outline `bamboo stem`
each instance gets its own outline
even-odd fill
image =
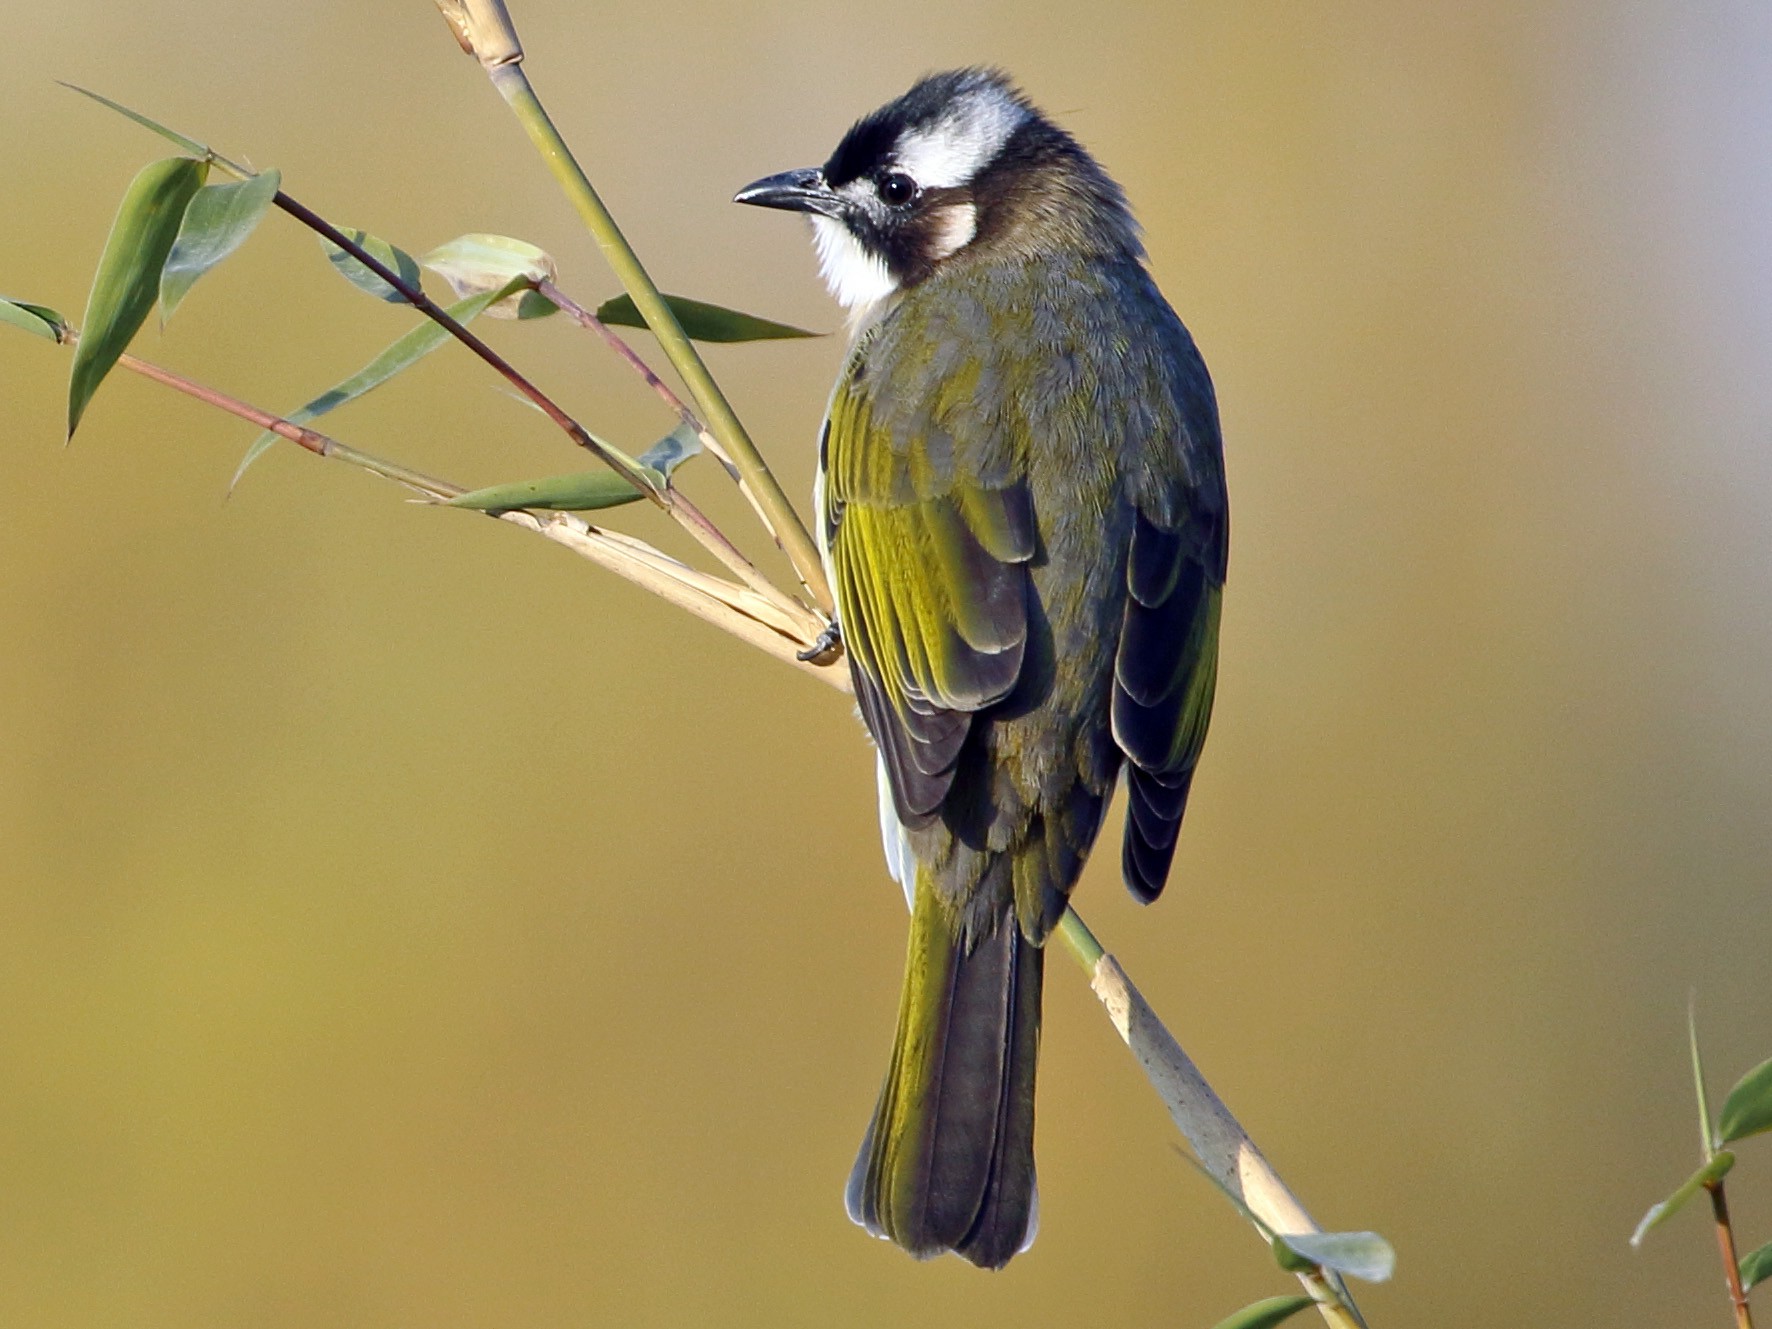
[[[1741,1281],[1739,1259],[1727,1202],[1723,1180],[1720,1178],[1705,1185],[1709,1193],[1724,1272],[1726,1286],[1734,1312],[1737,1329],[1754,1329],[1747,1293]]]

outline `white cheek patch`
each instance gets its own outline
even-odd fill
[[[949,188],[969,183],[986,163],[993,159],[1027,116],[1027,111],[995,88],[975,92],[958,100],[941,120],[905,134],[896,146],[895,157],[898,168],[924,188]]]
[[[842,223],[830,217],[815,215],[811,217],[815,247],[822,276],[833,297],[848,310],[864,309],[884,299],[897,289],[897,282],[880,257],[867,251]]]
[[[930,232],[933,258],[938,261],[948,258],[969,243],[975,237],[977,224],[977,209],[971,202],[943,206],[934,216]]]

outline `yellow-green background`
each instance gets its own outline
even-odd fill
[[[1381,1229],[1400,1251],[1397,1281],[1363,1296],[1374,1326],[1727,1324],[1712,1240],[1695,1214],[1628,1251],[1633,1222],[1696,1161],[1682,1022],[1695,983],[1718,1089],[1772,1050],[1772,372],[1772,17],[1756,3],[818,3],[597,5],[529,0],[518,6],[541,91],[665,287],[833,328],[800,224],[726,202],[751,177],[821,159],[847,122],[935,66],[1003,62],[1123,180],[1147,228],[1154,270],[1207,353],[1221,396],[1236,523],[1218,713],[1167,898],[1146,912],[1127,902],[1107,853],[1082,884],[1086,914],[1325,1225]],[[1050,981],[1040,1105],[1041,1240],[1003,1275],[911,1261],[850,1228],[838,1197],[888,1049],[905,919],[878,855],[870,756],[844,700],[510,527],[408,505],[392,486],[279,449],[221,498],[251,430],[119,373],[63,450],[62,351],[0,331],[0,1324],[25,1326],[1204,1325],[1286,1283],[1222,1202],[1172,1152],[1173,1131],[1066,958]],[[421,250],[470,229],[516,233],[557,253],[568,289],[598,299],[615,288],[495,97],[425,3],[14,1],[0,52],[0,291],[78,312],[119,191],[158,143],[50,82],[82,81],[268,167],[325,214]],[[411,321],[339,284],[307,235],[277,218],[138,350],[269,407],[289,408],[353,368]],[[448,351],[334,423],[349,441],[476,484],[577,467],[562,441],[469,361]],[[715,369],[797,496],[840,341],[713,350]],[[558,321],[497,329],[498,339],[604,434],[639,448],[669,421],[592,341]],[[1746,1240],[1772,1238],[1772,1143],[1747,1144],[1733,1193]],[[690,476],[714,512],[744,522],[703,462]]]

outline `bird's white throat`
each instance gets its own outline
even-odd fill
[[[841,222],[831,217],[811,216],[814,241],[822,277],[833,297],[850,312],[852,321],[862,316],[894,292],[898,284],[883,259],[867,250]]]

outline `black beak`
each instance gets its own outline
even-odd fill
[[[737,203],[837,217],[843,214],[846,204],[825,182],[822,171],[817,168],[806,168],[781,173],[760,179],[744,187],[733,198]]]

